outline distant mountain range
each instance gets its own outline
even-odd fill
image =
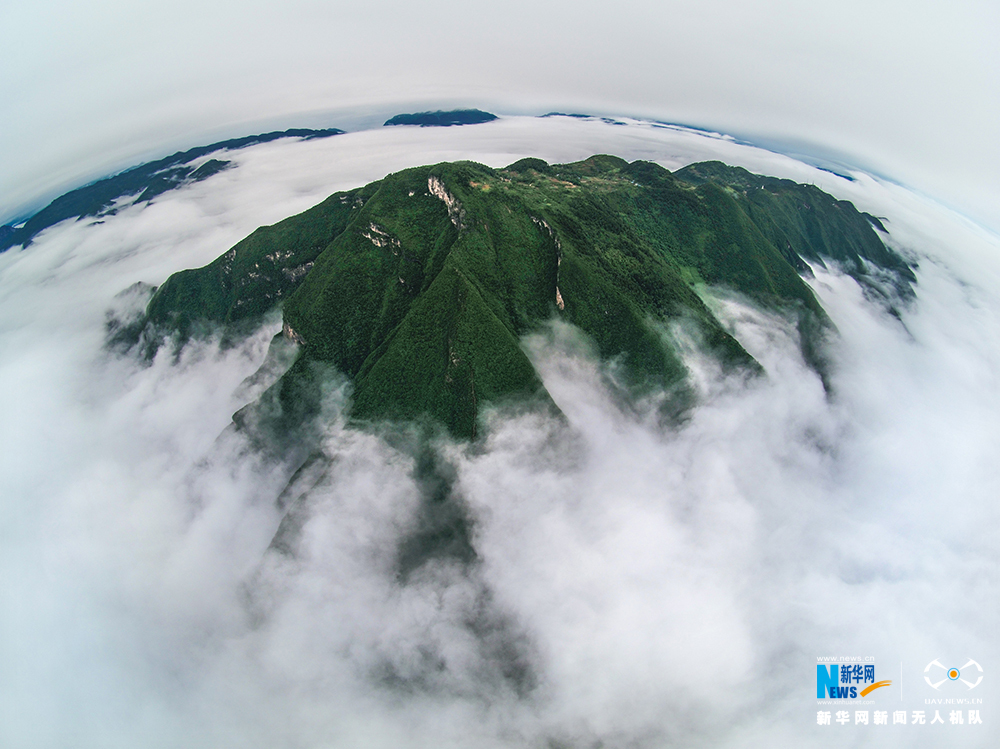
[[[66,193],[18,226],[0,225],[0,253],[17,245],[28,246],[39,232],[67,219],[98,216],[106,212],[114,212],[114,202],[126,197],[134,197],[136,202],[147,202],[166,191],[204,179],[226,168],[230,162],[219,159],[211,159],[197,166],[191,163],[213,153],[239,149],[283,138],[313,139],[342,134],[342,130],[334,128],[316,130],[297,128],[231,139],[175,153],[162,159],[142,164]],[[387,121],[383,125],[452,126],[474,124],[497,120],[496,115],[476,109],[456,110],[398,114]]]
[[[485,405],[531,401],[558,412],[519,339],[556,317],[586,333],[601,358],[616,365],[618,387],[626,397],[666,393],[660,410],[666,420],[680,417],[693,401],[678,334],[715,359],[723,369],[753,376],[761,367],[703,301],[707,287],[726,287],[765,309],[784,312],[798,324],[805,359],[824,375],[821,341],[833,326],[803,277],[812,265],[836,264],[889,306],[912,295],[915,277],[909,264],[880,240],[881,222],[813,186],[760,176],[717,162],[697,163],[673,173],[653,163],[599,155],[577,163],[556,165],[526,158],[500,170],[465,161],[410,168],[360,188],[334,194],[307,212],[258,229],[207,266],[174,274],[154,293],[141,319],[110,325],[110,344],[153,355],[166,339],[175,347],[220,328],[233,341],[280,307],[284,325],[271,354],[295,361],[263,396],[234,417],[241,427],[280,438],[295,434],[320,411],[325,373],[334,369],[353,381],[352,418],[358,422],[422,422],[440,425],[458,439],[476,439]]]
[[[0,226],[0,252],[18,245],[27,246],[39,232],[67,219],[94,216],[113,210],[113,204],[123,197],[136,196],[136,202],[148,202],[158,195],[182,185],[202,180],[226,168],[230,162],[213,158],[196,167],[190,163],[210,154],[242,148],[283,138],[314,139],[340,134],[342,130],[332,128],[323,130],[291,129],[232,139],[175,153],[162,159],[140,165],[69,192],[59,197],[18,227]]]
[[[462,125],[477,124],[492,121],[497,119],[496,115],[476,109],[465,109],[465,110],[435,111],[396,115],[385,122],[383,126],[413,125],[425,127],[432,126],[441,126],[445,127]]]

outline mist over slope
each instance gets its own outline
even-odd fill
[[[352,416],[365,422],[431,420],[459,438],[475,439],[482,409],[511,398],[553,404],[518,340],[551,319],[568,322],[593,341],[601,360],[614,361],[625,399],[657,393],[664,419],[679,419],[693,400],[672,327],[684,327],[684,338],[728,369],[760,373],[760,366],[714,316],[702,298],[710,285],[729,288],[761,307],[794,317],[803,356],[822,376],[827,368],[821,342],[833,330],[827,315],[799,274],[812,274],[808,262],[839,266],[892,311],[912,300],[915,278],[908,262],[882,243],[883,223],[810,185],[762,177],[716,162],[697,163],[672,173],[653,162],[598,154],[574,163],[551,165],[537,158],[521,159],[498,171],[469,160],[414,167],[349,191],[335,193],[307,211],[256,231],[203,267],[176,272],[154,292],[139,320],[113,320],[109,345],[151,357],[165,340],[178,349],[190,338],[222,329],[224,339],[237,339],[267,312],[281,307],[283,341],[275,341],[276,350],[299,349],[294,361],[267,392],[266,400],[242,410],[234,420],[240,428],[266,429],[283,441],[317,410],[328,367],[351,378]]]
[[[993,457],[1000,446],[1000,267],[997,240],[899,188],[858,176],[851,183],[773,155],[683,131],[559,121],[501,122],[448,132],[389,129],[308,143],[263,145],[235,155],[237,166],[106,220],[59,225],[37,236],[30,251],[0,255],[0,377],[5,428],[0,557],[3,574],[2,735],[9,746],[407,746],[698,745],[934,746],[942,740],[929,726],[816,726],[815,656],[829,654],[874,655],[889,673],[902,660],[915,676],[934,657],[975,658],[988,669],[996,662],[996,499],[1000,481]],[[526,155],[564,162],[602,151],[676,167],[709,157],[816,184],[883,220],[894,248],[919,262],[915,300],[894,317],[848,275],[816,265],[809,283],[841,334],[832,344],[832,397],[801,355],[795,323],[723,288],[711,291],[709,307],[767,372],[765,378],[730,377],[693,345],[684,353],[699,399],[686,423],[666,430],[654,417],[656,401],[626,409],[607,384],[617,374],[572,327],[556,322],[522,341],[565,423],[528,411],[492,411],[484,447],[442,438],[434,445],[452,497],[470,516],[472,556],[432,559],[401,578],[397,549],[422,528],[421,497],[434,490],[404,441],[347,427],[348,383],[333,378],[325,397],[323,448],[331,463],[323,477],[301,474],[297,492],[306,498],[294,550],[271,545],[281,517],[273,501],[289,478],[286,467],[262,460],[227,424],[267,383],[244,381],[258,369],[280,320],[273,316],[236,348],[195,341],[175,361],[166,349],[148,366],[102,351],[106,310],[144,303],[141,294],[117,296],[138,280],[159,284],[174,271],[205,264],[251,231],[402,166],[466,157],[499,167]],[[985,691],[984,726],[933,726],[964,746],[989,746],[992,691]]]

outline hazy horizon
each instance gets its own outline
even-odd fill
[[[0,9],[0,22],[13,33],[0,52],[0,63],[8,74],[0,85],[0,215],[11,217],[42,198],[161,153],[237,135],[289,127],[373,125],[396,112],[475,106],[505,114],[577,111],[664,120],[731,133],[756,142],[796,143],[848,156],[849,162],[923,192],[997,231],[1000,227],[1000,193],[995,176],[1000,170],[1000,104],[993,94],[1000,84],[1000,8],[973,0],[938,6],[893,1],[874,5],[857,0],[807,8],[788,0],[749,5],[731,0],[640,2],[623,7],[597,3],[568,5],[552,0],[470,6],[441,0],[417,8],[392,0],[361,5],[301,0],[280,5],[184,1],[160,8],[103,0],[79,10],[56,3],[14,1]]]

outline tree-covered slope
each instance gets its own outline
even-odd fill
[[[528,158],[499,171],[467,161],[407,169],[357,190],[336,194],[311,210],[254,233],[205,268],[174,274],[156,293],[132,338],[143,337],[150,352],[165,332],[180,341],[213,323],[233,330],[283,303],[283,334],[301,346],[299,359],[265,397],[283,427],[293,427],[318,409],[321,374],[331,368],[352,379],[354,418],[403,420],[431,418],[462,438],[474,438],[483,404],[524,397],[547,399],[543,385],[518,341],[554,316],[578,327],[593,340],[602,358],[618,361],[623,385],[634,392],[661,390],[683,397],[686,371],[671,335],[671,323],[678,323],[725,367],[760,368],[698,296],[706,285],[727,286],[769,309],[783,309],[798,319],[807,351],[828,318],[799,274],[825,258],[863,276],[876,267],[906,293],[914,276],[904,261],[885,247],[873,229],[874,220],[814,188],[759,177],[717,163],[694,165],[675,174],[647,161],[628,163],[613,156],[596,156],[579,163],[553,166]]]
[[[906,261],[888,249],[871,228],[886,232],[879,218],[859,212],[850,201],[836,200],[813,185],[798,184],[790,180],[755,175],[744,169],[717,162],[703,162],[678,170],[676,177],[694,185],[715,184],[725,189],[745,213],[760,229],[769,242],[799,271],[807,269],[803,260],[825,266],[825,261],[832,261],[867,287],[887,295],[911,296],[916,277]],[[892,289],[883,288],[887,282]]]
[[[148,354],[154,352],[160,343],[158,333],[168,332],[176,336],[181,343],[193,334],[207,332],[209,326],[221,324],[241,331],[243,321],[256,322],[300,285],[323,250],[344,231],[353,216],[377,188],[378,182],[364,188],[335,194],[311,209],[273,225],[260,227],[206,267],[175,273],[156,291],[139,326],[119,333],[119,338],[132,337],[131,343],[148,327],[150,331],[142,338]]]

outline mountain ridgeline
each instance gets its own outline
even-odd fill
[[[467,161],[407,169],[355,190],[336,193],[309,211],[257,230],[207,266],[174,274],[156,291],[140,321],[110,331],[114,344],[140,347],[149,357],[170,337],[176,345],[222,327],[228,336],[239,336],[280,306],[284,320],[280,346],[299,348],[293,363],[260,400],[235,415],[238,424],[267,422],[282,433],[294,432],[319,411],[324,377],[336,370],[353,382],[351,418],[361,421],[428,421],[443,425],[456,438],[475,439],[485,405],[528,399],[555,407],[519,341],[555,317],[575,326],[590,338],[602,359],[616,362],[618,384],[628,393],[668,392],[664,408],[678,414],[689,404],[685,367],[674,335],[679,329],[729,371],[761,369],[699,295],[710,286],[726,287],[765,308],[792,316],[799,328],[805,359],[823,373],[821,339],[833,327],[802,275],[811,274],[810,265],[835,264],[889,304],[912,296],[913,269],[879,239],[882,223],[814,187],[756,175],[718,162],[697,163],[673,173],[653,163],[600,155],[573,164],[555,165],[527,158],[498,170]]]

